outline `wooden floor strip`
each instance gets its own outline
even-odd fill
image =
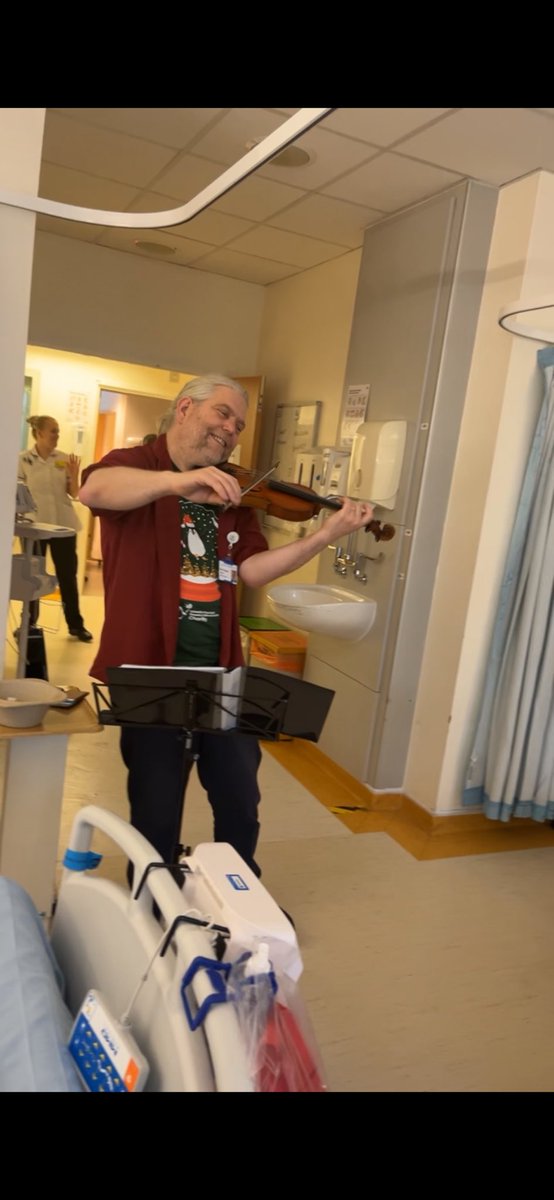
[[[507,824],[488,820],[482,813],[454,814],[450,816],[438,816],[428,813],[402,793],[375,793],[357,780],[310,742],[284,738],[276,742],[264,742],[264,748],[325,807],[354,834],[377,832],[385,832],[417,860],[429,860],[554,846],[554,830],[550,824],[516,818]]]

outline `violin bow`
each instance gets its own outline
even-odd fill
[[[252,490],[256,486],[274,472],[279,465],[279,461],[263,473],[255,475],[255,477],[249,484],[249,485],[241,490],[241,496],[243,496]]]
[[[275,471],[279,465],[279,461],[263,473],[254,473],[254,478],[246,487],[241,490],[241,497],[245,495]],[[229,502],[223,506],[222,511],[225,512],[231,506]]]

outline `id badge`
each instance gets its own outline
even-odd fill
[[[219,560],[219,572],[218,577],[220,581],[237,585],[238,581],[238,569],[235,563],[230,558]]]

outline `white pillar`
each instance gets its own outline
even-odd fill
[[[0,204],[0,406],[2,435],[0,439],[0,629],[6,629],[9,595],[17,468],[17,456],[19,451],[34,242],[35,214]],[[45,116],[45,108],[0,108],[0,188],[37,195]],[[0,676],[3,672],[5,645],[3,633],[0,642]]]

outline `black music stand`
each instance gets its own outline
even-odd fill
[[[208,732],[224,735],[234,732],[256,736],[263,740],[276,740],[281,733],[314,741],[318,740],[334,695],[332,691],[277,672],[264,669],[240,667],[229,671],[220,668],[120,666],[107,669],[108,685],[92,684],[98,719],[102,725],[149,725],[163,728],[176,727],[184,731],[186,749],[191,750],[193,733]]]
[[[194,735],[205,732],[217,733],[224,737],[236,733],[253,735],[262,740],[277,740],[282,732],[289,736],[318,741],[334,692],[270,670],[240,667],[229,671],[219,668],[121,666],[107,669],[107,685],[92,684],[98,719],[104,725],[169,728],[181,731],[183,736],[182,789],[183,799],[191,761],[196,761],[200,755],[194,750]]]

